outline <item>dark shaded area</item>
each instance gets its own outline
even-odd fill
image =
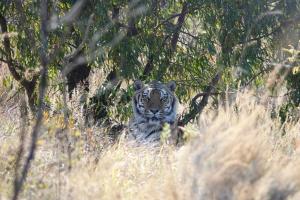
[[[87,62],[83,64],[76,65],[73,70],[69,72],[66,76],[69,96],[71,99],[73,91],[78,85],[79,84],[83,85],[84,90],[87,92],[89,91],[89,83],[88,79],[91,69],[91,67]],[[82,55],[79,54],[79,55],[69,60],[71,61],[69,62],[73,62],[74,59],[75,61],[77,57]]]

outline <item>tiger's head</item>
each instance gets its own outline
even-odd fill
[[[178,101],[174,93],[176,86],[175,82],[171,81],[166,84],[164,84],[158,81],[153,81],[148,84],[144,85],[141,80],[137,80],[134,84],[135,93],[133,99],[133,109],[135,120],[141,121],[154,122],[165,122],[171,124],[175,123],[177,112],[177,107]]]

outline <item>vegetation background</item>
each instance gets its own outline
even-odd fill
[[[1,113],[0,132],[0,199],[188,199],[300,199],[299,173],[300,61],[300,2],[296,0],[224,0],[192,0],[188,1],[170,0],[114,0],[110,1],[78,0],[47,1],[1,0],[0,5],[0,109]],[[131,113],[132,82],[137,79],[147,82],[154,79],[162,81],[175,80],[177,84],[176,94],[180,100],[179,124],[185,131],[185,145],[179,149],[163,144],[160,150],[144,147],[134,147],[116,139],[125,128]]]

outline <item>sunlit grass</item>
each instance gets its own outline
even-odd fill
[[[165,145],[160,148],[153,148],[133,145],[121,140],[113,145],[109,144],[105,138],[105,129],[94,127],[79,129],[71,118],[68,132],[60,132],[64,128],[63,115],[50,115],[45,113],[44,124],[38,142],[38,150],[22,193],[21,197],[27,199],[171,199],[298,199],[300,194],[299,136],[300,124],[294,122],[282,124],[278,118],[271,115],[272,109],[268,107],[266,101],[260,100],[250,92],[237,94],[235,101],[217,110],[207,109],[202,115],[198,122],[190,125],[185,128],[189,142],[180,149]],[[16,108],[15,113],[5,111],[1,118],[1,130],[7,134],[0,136],[0,152],[1,156],[0,165],[0,193],[3,200],[11,197],[14,177],[14,165],[19,142],[20,125],[11,121],[13,117],[17,122],[18,113]]]

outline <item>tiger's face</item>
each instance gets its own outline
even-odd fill
[[[177,99],[174,94],[175,89],[176,85],[174,81],[170,81],[169,83],[165,84],[157,81],[153,81],[145,86],[141,81],[137,80],[134,84],[135,94],[133,100],[133,107],[135,118],[139,120],[145,120],[155,122],[163,122],[172,123],[175,121],[176,115],[177,103]]]

